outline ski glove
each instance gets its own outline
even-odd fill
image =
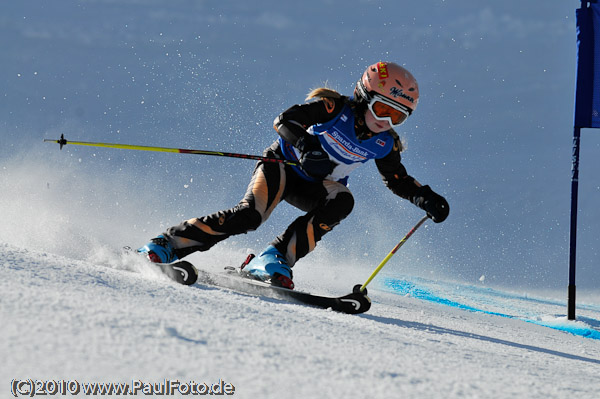
[[[318,179],[322,179],[333,171],[334,165],[330,160],[328,155],[322,148],[317,138],[311,135],[307,135],[302,137],[296,142],[295,146],[301,153],[300,164],[305,173],[314,178]]]
[[[310,176],[317,179],[323,179],[333,171],[333,164],[330,160],[328,155],[325,151],[321,150],[312,150],[303,154],[300,160],[300,164],[304,172]]]
[[[435,192],[427,185],[418,188],[416,194],[413,199],[414,204],[425,211],[430,218],[436,223],[441,223],[449,216],[449,205],[445,198]]]

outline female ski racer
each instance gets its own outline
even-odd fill
[[[244,266],[243,271],[253,277],[282,287],[293,288],[291,267],[315,248],[318,241],[349,215],[353,208],[354,199],[346,184],[351,170],[373,158],[387,187],[395,194],[410,201],[425,211],[435,223],[443,222],[449,214],[449,206],[445,198],[435,192],[427,185],[422,185],[409,175],[401,162],[402,145],[393,128],[401,125],[416,109],[419,96],[418,84],[410,72],[395,63],[379,62],[368,67],[356,85],[353,97],[346,97],[330,89],[322,88],[313,90],[307,97],[313,101],[293,106],[278,116],[273,123],[279,137],[265,152],[263,156],[281,158],[296,162],[301,166],[291,166],[280,163],[258,162],[244,198],[235,207],[202,217],[190,219],[172,227],[138,250],[155,263],[170,263],[197,251],[205,251],[230,236],[255,230],[266,221],[276,206],[283,200],[307,213],[298,218],[260,254]]]

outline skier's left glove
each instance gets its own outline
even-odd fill
[[[414,204],[425,211],[430,218],[436,223],[441,223],[449,216],[449,205],[445,198],[435,192],[427,185],[418,188],[416,194],[413,199]]]

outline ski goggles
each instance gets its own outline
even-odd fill
[[[383,121],[387,121],[393,127],[397,127],[404,123],[410,114],[408,110],[403,106],[388,99],[382,96],[374,95],[368,104],[368,108],[376,119]]]

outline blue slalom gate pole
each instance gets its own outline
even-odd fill
[[[576,320],[576,250],[577,228],[578,191],[579,167],[580,141],[580,135],[581,129],[575,126],[574,131],[573,142],[572,165],[571,192],[570,232],[569,274],[568,287],[568,296],[567,311],[569,320]]]
[[[576,293],[575,277],[576,271],[576,250],[578,195],[580,146],[581,128],[600,128],[600,7],[599,0],[581,0],[581,7],[576,10],[577,58],[575,97],[572,163],[571,195],[570,232],[568,302],[567,308],[569,320],[574,320],[576,307],[575,301]]]

